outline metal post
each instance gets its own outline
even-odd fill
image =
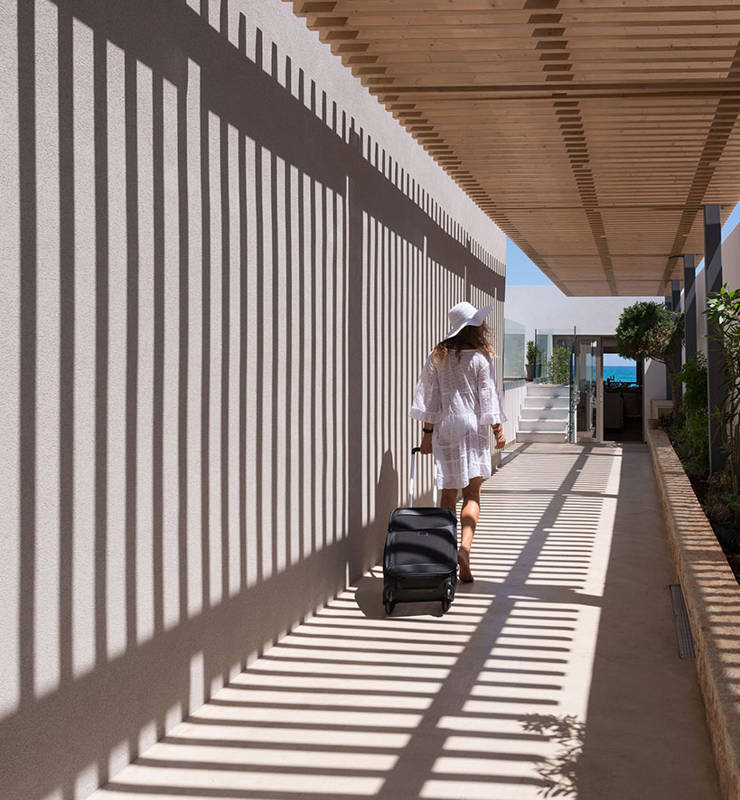
[[[707,379],[709,422],[709,465],[711,474],[721,471],[725,462],[725,455],[722,451],[720,432],[721,424],[714,412],[724,407],[725,399],[723,383],[723,364],[721,344],[716,339],[718,332],[713,324],[708,322],[707,331],[708,336],[707,347]],[[721,234],[720,204],[704,205],[704,243],[706,294],[720,290],[722,283]]]
[[[671,284],[672,292],[672,310],[678,312],[681,310],[681,281],[673,279]],[[674,365],[677,371],[682,365],[682,349],[680,343],[674,356]],[[679,401],[682,396],[682,386],[680,383],[678,386]]]
[[[597,337],[597,341],[596,362],[597,366],[596,395],[596,441],[600,443],[604,441],[604,393],[603,370],[603,337]]]
[[[666,382],[666,400],[672,400],[672,388],[667,367],[666,365],[666,374],[665,378]],[[665,306],[669,309],[673,310],[673,298],[672,294],[666,294],[664,297]]]
[[[685,325],[685,353],[687,361],[696,355],[697,347],[697,319],[695,273],[695,254],[683,254],[684,272],[684,303]]]

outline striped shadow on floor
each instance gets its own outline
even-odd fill
[[[624,454],[620,448],[533,444],[523,447],[483,488],[481,518],[470,560],[476,582],[460,586],[451,610],[442,617],[439,604],[399,604],[391,617],[386,617],[381,600],[382,569],[378,566],[284,638],[207,703],[95,795],[95,800],[242,798],[252,800],[356,800],[363,797],[384,800],[533,800],[540,797],[593,798],[589,785],[598,785],[598,797],[624,800],[629,760],[641,770],[639,730],[643,722],[635,717],[635,742],[622,750],[619,738],[606,761],[590,737],[589,708],[610,688],[607,680],[594,696],[592,681],[595,666],[623,657],[624,644],[609,645],[600,624],[613,545]],[[655,764],[652,777],[664,775],[665,789],[674,791],[679,780],[694,800],[717,800],[715,783],[706,777],[706,751],[689,742],[684,765]],[[664,580],[659,587],[670,619]],[[619,560],[614,579],[618,584],[623,566]],[[634,606],[637,616],[653,613]]]

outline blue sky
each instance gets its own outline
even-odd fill
[[[511,285],[554,285],[530,259],[507,237],[506,246],[507,283]],[[735,227],[740,221],[740,203],[738,203],[723,227],[723,240]],[[698,266],[698,270],[703,269],[703,259]]]
[[[622,357],[617,354],[605,353],[603,356],[603,363],[605,367],[618,366],[635,366],[635,361],[631,359],[627,359]]]
[[[525,255],[513,241],[507,235],[506,242],[506,283],[512,285],[554,285],[534,263],[529,257]]]

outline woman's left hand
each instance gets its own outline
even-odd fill
[[[499,429],[499,430],[495,432],[496,444],[495,449],[499,450],[504,448],[506,443],[506,439],[503,432],[503,429]]]

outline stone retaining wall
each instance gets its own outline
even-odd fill
[[[697,672],[702,692],[724,800],[740,800],[740,589],[691,486],[687,476],[665,433],[661,430],[648,430],[648,440],[656,476],[663,502],[666,525],[670,538],[677,571],[686,601],[696,648]]]

